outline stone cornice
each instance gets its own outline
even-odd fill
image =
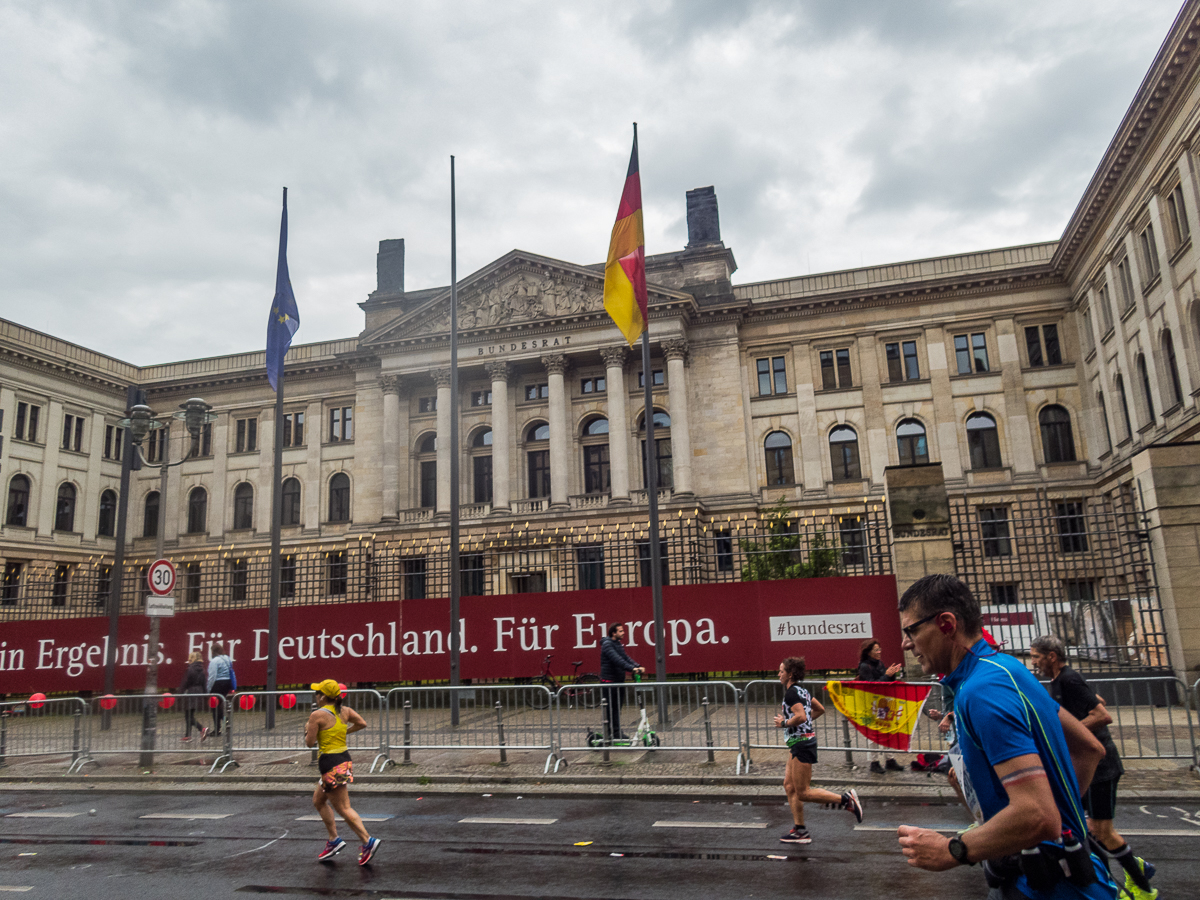
[[[0,346],[0,359],[3,365],[10,365],[34,371],[49,371],[54,373],[55,377],[73,383],[115,392],[120,396],[120,405],[124,406],[124,393],[129,383],[105,377],[97,373],[75,368],[65,363],[23,352],[8,346]]]

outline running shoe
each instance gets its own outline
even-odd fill
[[[780,842],[800,844],[808,844],[812,842],[811,836],[805,827],[798,826],[794,826],[790,831],[780,838]]]
[[[381,842],[379,838],[371,837],[366,844],[361,845],[358,865],[363,866],[369,863],[375,854]]]
[[[1127,871],[1125,875],[1124,890],[1132,900],[1157,900],[1159,893],[1158,889],[1151,887],[1149,891],[1141,888],[1133,878],[1131,874]],[[1147,880],[1155,874],[1155,867],[1151,864],[1138,857],[1134,857],[1136,862]]]
[[[205,741],[209,737],[210,729],[206,726],[201,726],[200,739],[201,742]]]
[[[346,845],[345,841],[339,837],[328,841],[323,849],[317,857],[318,861],[324,861],[330,859],[342,850]]]
[[[863,808],[856,792],[853,788],[841,794],[841,799],[840,808],[851,812],[855,817],[858,823],[863,822]]]
[[[193,739],[189,736],[184,736],[180,738],[181,742],[192,742]]]

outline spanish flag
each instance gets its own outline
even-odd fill
[[[895,682],[851,682],[829,681],[826,686],[833,704],[840,713],[853,723],[856,729],[870,740],[884,747],[904,752],[909,749],[911,736],[919,720],[920,711],[932,686],[928,684],[910,684]]]
[[[604,295],[604,308],[632,347],[646,328],[648,321],[643,222],[636,129],[635,125],[633,148],[605,268]]]

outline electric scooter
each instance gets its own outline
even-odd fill
[[[660,746],[660,739],[652,728],[649,721],[644,697],[644,693],[635,688],[635,695],[640,711],[640,717],[639,724],[633,737],[629,739],[615,739],[610,741],[608,747],[630,747],[643,746],[652,748]],[[589,731],[586,736],[587,745],[591,747],[602,748],[604,744],[603,732]],[[634,683],[642,681],[640,675],[634,672]]]

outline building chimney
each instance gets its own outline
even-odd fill
[[[718,207],[714,186],[708,186],[687,191],[686,200],[688,231],[688,240],[687,249],[721,243]]]
[[[377,256],[377,292],[381,294],[404,294],[404,239],[389,239],[379,241],[379,250]]]

